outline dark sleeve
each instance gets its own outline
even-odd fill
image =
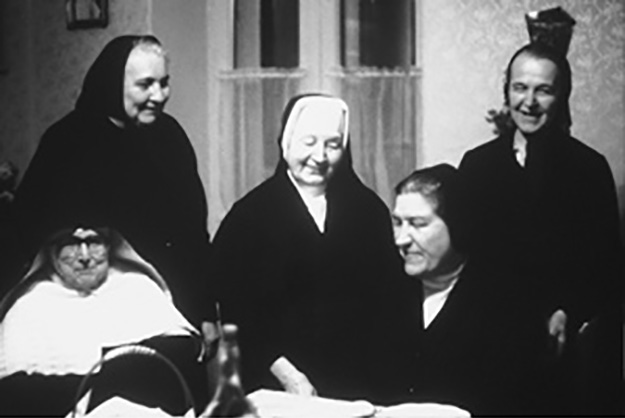
[[[210,242],[207,225],[208,209],[204,188],[199,175],[197,158],[191,142],[181,125],[175,119],[170,118],[175,130],[182,166],[186,167],[189,178],[189,182],[180,186],[189,188],[188,192],[192,197],[197,208],[198,220],[201,223],[200,228],[204,233],[204,240],[207,244]]]
[[[568,312],[572,314],[576,324],[590,319],[603,311],[619,309],[623,302],[623,281],[624,277],[623,260],[623,248],[620,236],[620,227],[617,196],[615,185],[609,165],[604,157],[600,156],[589,165],[586,178],[578,185],[584,196],[579,197],[588,203],[581,204],[583,217],[572,225],[583,238],[578,242],[585,247],[577,252],[589,258],[583,263],[576,264],[580,270],[579,274],[584,280],[576,283],[577,287],[572,287],[566,290],[564,304]]]
[[[76,151],[68,137],[68,132],[64,125],[57,124],[48,129],[42,138],[35,154],[18,188],[13,205],[13,216],[16,223],[17,240],[22,251],[22,257],[28,259],[35,250],[49,227],[50,220],[60,211],[60,207],[67,205],[72,205],[77,193],[82,187],[82,176],[73,175],[72,167],[76,167]]]
[[[164,205],[172,209],[170,219],[165,220],[172,234],[177,236],[173,248],[164,252],[172,252],[180,273],[176,279],[169,282],[174,296],[186,316],[199,327],[201,320],[215,320],[214,304],[215,300],[209,269],[209,264],[212,257],[212,246],[207,226],[208,208],[204,187],[199,175],[197,159],[191,143],[182,126],[171,116],[163,115],[162,125],[156,127],[155,137],[148,137],[147,141],[159,140],[161,144],[158,150],[158,166],[166,165],[170,168],[165,179],[170,192]],[[167,270],[160,272],[166,274]],[[182,284],[182,279],[187,280]]]
[[[457,199],[457,205],[462,209],[456,213],[458,217],[455,240],[458,242],[459,250],[466,252],[471,250],[473,245],[472,239],[475,235],[475,231],[479,224],[476,220],[480,219],[477,209],[477,202],[480,202],[483,197],[477,196],[478,192],[475,186],[479,183],[476,164],[473,152],[469,151],[464,154],[458,167],[458,175],[459,181]]]
[[[257,202],[252,203],[239,201],[233,207],[222,222],[213,242],[213,256],[211,264],[210,277],[214,281],[223,323],[235,323],[238,327],[238,338],[241,351],[242,371],[242,379],[245,390],[249,392],[261,387],[277,389],[277,380],[270,374],[269,367],[282,353],[280,349],[284,347],[282,340],[284,329],[281,308],[286,302],[278,297],[283,293],[282,288],[276,291],[272,290],[277,278],[283,274],[280,270],[283,265],[280,258],[286,256],[275,249],[278,231],[269,231],[265,224],[272,223],[257,214],[262,210]]]

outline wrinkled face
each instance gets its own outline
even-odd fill
[[[78,228],[74,232],[72,236],[62,240],[53,248],[53,266],[65,285],[80,292],[89,293],[97,288],[103,283],[107,276],[109,264],[109,248],[100,235],[95,231]]]
[[[511,116],[517,127],[523,134],[530,135],[538,132],[552,122],[558,110],[559,100],[559,93],[557,83],[558,70],[555,63],[547,59],[536,58],[526,54],[521,54],[514,61],[511,68],[508,92],[508,98]]]
[[[154,122],[162,112],[170,94],[169,75],[165,57],[155,51],[147,50],[137,46],[131,52],[126,63],[124,85],[124,108],[129,119],[136,125],[148,125]]]
[[[344,153],[343,138],[342,117],[340,113],[330,114],[321,114],[312,107],[305,107],[299,116],[290,140],[285,146],[284,157],[295,180],[302,186],[326,187]]]
[[[452,251],[449,231],[446,224],[436,213],[432,203],[421,194],[416,192],[397,195],[392,215],[395,243],[404,259],[404,267],[407,275],[425,278],[434,275],[445,268],[445,261]]]

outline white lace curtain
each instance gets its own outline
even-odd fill
[[[417,72],[378,70],[362,70],[339,76],[340,95],[348,103],[350,110],[350,131],[352,154],[355,169],[363,182],[377,193],[389,206],[392,202],[394,185],[416,168],[417,144],[417,132],[418,76]]]

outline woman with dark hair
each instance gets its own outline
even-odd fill
[[[167,55],[160,43],[153,35],[141,36],[119,36],[108,43],[87,72],[75,109],[47,130],[17,192],[14,207],[23,253],[21,260],[29,259],[47,235],[65,223],[93,216],[102,224],[116,229],[126,237],[143,257],[156,266],[169,281],[175,302],[195,324],[210,314],[212,305],[203,289],[210,246],[207,228],[207,208],[204,191],[197,170],[195,155],[189,139],[177,121],[163,110],[170,93]]]
[[[475,416],[525,414],[533,412],[534,392],[540,386],[540,382],[533,382],[531,378],[536,375],[536,366],[526,363],[531,354],[525,343],[529,330],[521,327],[512,328],[507,325],[517,312],[514,302],[501,290],[501,282],[507,273],[488,274],[476,268],[464,250],[462,206],[458,199],[460,183],[457,170],[448,163],[415,170],[395,187],[396,197],[392,215],[396,245],[404,260],[405,281],[412,287],[396,303],[406,306],[406,316],[412,320],[411,334],[398,336],[394,344],[397,348],[396,356],[404,359],[398,362],[397,374],[409,381],[405,402],[433,402],[453,405],[465,409]]]
[[[535,360],[544,362],[545,379],[552,382],[551,390],[543,398],[553,401],[550,408],[545,400],[544,414],[580,412],[580,407],[590,408],[583,413],[592,415],[619,410],[622,333],[620,322],[623,287],[622,247],[619,235],[619,218],[615,186],[609,166],[604,156],[570,135],[571,118],[569,108],[571,89],[571,69],[564,53],[541,43],[531,43],[518,50],[508,64],[504,86],[505,107],[510,121],[497,138],[465,153],[459,168],[463,184],[465,215],[470,226],[468,250],[472,260],[480,261],[483,267],[511,273],[505,279],[511,293],[526,304],[524,321],[532,321],[543,336],[534,343],[543,349],[544,356]],[[584,389],[574,396],[569,387],[574,380],[574,342],[578,337],[583,339],[587,330],[589,335],[599,333],[591,349],[594,364],[581,366],[592,369],[594,383],[582,382]],[[587,405],[574,405],[581,398]]]
[[[293,97],[285,108],[279,142],[281,157],[274,175],[234,204],[215,236],[212,276],[218,281],[220,303],[224,320],[239,324],[243,380],[246,390],[283,387],[288,391],[309,395],[317,393],[329,397],[379,399],[395,382],[378,378],[377,372],[385,369],[384,334],[394,324],[385,322],[384,317],[394,306],[392,290],[401,264],[394,246],[388,210],[381,200],[357,178],[351,164],[348,128],[349,113],[346,104],[339,98],[316,94]]]

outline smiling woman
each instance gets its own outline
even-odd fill
[[[170,94],[168,64],[165,52],[160,45],[149,43],[137,45],[130,54],[126,63],[124,87],[124,108],[130,121],[137,126],[152,124],[162,112]]]
[[[460,164],[463,183],[463,216],[471,229],[469,247],[471,258],[495,271],[507,271],[508,277],[501,281],[504,292],[519,303],[523,313],[510,326],[531,326],[536,333],[526,342],[535,355],[530,362],[539,366],[540,372],[534,380],[543,382],[546,401],[537,401],[532,415],[570,415],[585,407],[592,408],[582,413],[589,415],[615,415],[620,408],[622,378],[615,371],[621,369],[622,314],[623,270],[617,196],[610,166],[604,156],[571,134],[572,123],[569,102],[572,90],[571,67],[565,53],[544,42],[532,42],[521,47],[512,56],[507,67],[504,86],[505,102],[511,116],[510,122],[497,137],[466,152]],[[577,339],[583,340],[583,333],[589,323],[607,325],[595,338],[597,353],[591,364],[573,364],[578,353]],[[601,378],[570,377],[579,370]],[[580,204],[580,199],[593,204]]]
[[[375,193],[363,185],[352,168],[348,127],[348,107],[342,99],[319,94],[308,94],[292,98],[285,107],[278,141],[281,158],[273,175],[234,204],[215,235],[212,277],[216,280],[224,320],[239,324],[244,388],[248,391],[264,388],[280,388],[308,395],[318,393],[322,396],[367,399],[381,402],[389,392],[395,395],[394,386],[398,381],[385,378],[383,374],[388,368],[371,359],[386,358],[385,332],[400,323],[386,320],[386,314],[394,311],[393,290],[401,272],[401,264],[393,244],[388,209]],[[288,385],[288,379],[275,378],[285,374],[296,377],[297,385]]]
[[[53,278],[65,286],[75,290],[82,294],[88,294],[99,287],[105,279],[109,268],[108,245],[102,235],[91,229],[86,230],[78,228],[72,233],[59,236],[56,244],[51,247],[51,258],[56,274]]]
[[[511,67],[510,74],[509,90],[507,92],[511,116],[519,131],[526,135],[530,135],[538,131],[553,120],[558,108],[558,102],[557,67],[552,61],[545,59],[539,59],[529,56],[520,56]]]

